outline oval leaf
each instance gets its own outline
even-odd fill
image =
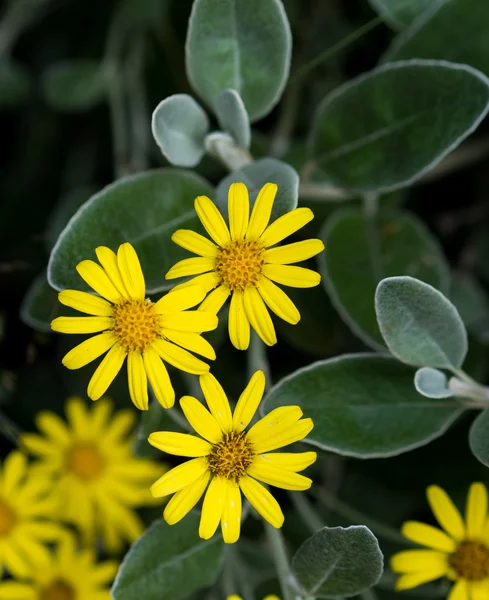
[[[370,3],[376,12],[395,28],[403,28],[410,24],[420,15],[433,5],[434,1],[430,0],[370,0]]]
[[[489,409],[486,409],[478,415],[472,424],[469,434],[469,443],[471,451],[477,459],[487,467],[489,467],[489,438],[488,434],[489,428]]]
[[[22,321],[29,326],[36,330],[46,332],[52,332],[50,322],[59,315],[60,304],[58,301],[58,293],[49,285],[45,272],[34,279],[24,297],[20,310],[20,316]]]
[[[278,0],[195,0],[190,18],[186,46],[186,65],[188,77],[193,87],[215,111],[217,96],[226,89],[234,89],[240,94],[252,121],[268,114],[281,96],[289,74],[291,53],[291,36],[289,24],[282,3]]]
[[[450,0],[443,2],[430,2],[431,6],[429,10],[409,28],[399,36],[395,40],[383,58],[384,62],[389,62],[414,58],[425,58],[446,60],[469,65],[489,75],[489,45],[480,41],[486,39],[489,28],[489,14],[487,2],[483,0]]]
[[[332,301],[345,322],[365,343],[375,348],[385,348],[377,323],[374,305],[375,290],[381,279],[391,275],[405,274],[414,276],[446,291],[449,277],[448,267],[437,241],[420,220],[411,215],[382,211],[376,220],[368,219],[360,210],[337,211],[327,222],[319,235],[328,250],[319,256],[323,284],[330,295]]]
[[[312,418],[315,427],[304,442],[340,454],[362,458],[386,457],[396,455],[423,445],[444,433],[461,411],[458,407],[442,407],[439,402],[430,402],[418,394],[413,385],[414,370],[390,357],[369,354],[359,354],[342,356],[319,362],[299,370],[279,382],[268,394],[262,408],[262,414],[282,405],[299,405],[306,416]]]
[[[307,595],[319,598],[343,596],[348,597],[356,595],[374,586],[379,580],[383,572],[383,556],[376,538],[365,525],[346,527],[324,527],[304,542],[297,551],[292,560],[292,570],[302,592]]]
[[[174,165],[185,167],[194,167],[200,162],[205,152],[204,140],[209,128],[209,123],[206,113],[193,98],[185,94],[177,94],[164,99],[154,110],[152,118],[152,130],[154,138],[164,156]]]
[[[147,292],[152,293],[171,288],[174,284],[164,280],[164,273],[177,261],[186,257],[187,253],[171,241],[171,236],[177,228],[201,229],[193,207],[194,198],[200,194],[212,195],[212,189],[209,183],[193,173],[172,169],[159,169],[123,178],[106,187],[84,204],[72,218],[60,236],[52,252],[48,267],[48,281],[58,291],[67,288],[88,290],[74,268],[81,260],[95,258],[94,250],[98,245],[107,245],[115,251],[122,242],[130,242],[138,252],[146,282]]]
[[[264,184],[270,182],[279,185],[271,216],[271,221],[297,207],[298,199],[299,177],[296,171],[289,165],[273,158],[265,158],[254,162],[238,170],[232,172],[219,182],[216,191],[216,202],[223,214],[227,217],[228,191],[231,184],[235,182],[244,182],[248,188],[250,197],[250,207],[252,207],[259,191]]]
[[[439,370],[428,367],[424,367],[417,370],[415,375],[414,382],[417,391],[424,396],[431,398],[443,398],[452,397],[454,394],[448,385],[448,380],[445,374]]]
[[[431,286],[411,277],[393,277],[382,280],[376,291],[375,306],[380,330],[389,349],[396,357],[407,364],[437,368],[457,369],[462,365],[467,352],[467,332],[458,312],[451,302],[437,290]]]
[[[162,520],[156,521],[130,549],[122,563],[111,591],[113,600],[181,600],[201,587],[212,584],[216,577],[221,563],[223,552],[223,542],[216,536],[213,540],[205,541],[198,537],[199,517],[196,513],[190,513],[178,524],[170,526]]]
[[[249,148],[251,140],[251,132],[249,118],[244,104],[238,92],[232,89],[228,89],[219,94],[216,99],[216,114],[221,128],[228,132],[242,148]]]
[[[311,153],[326,180],[339,187],[359,192],[386,191],[408,185],[434,166],[476,128],[489,109],[489,82],[483,74],[467,66],[440,61],[412,60],[382,66],[345,84],[326,97],[318,109],[311,139]]]
[[[56,110],[65,111],[80,111],[89,110],[105,98],[106,90],[106,77],[98,62],[94,61],[80,60],[76,61],[65,61],[52,65],[44,72],[42,84],[45,98],[47,103]]]

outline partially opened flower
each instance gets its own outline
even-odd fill
[[[81,343],[65,355],[62,362],[68,369],[77,369],[86,365],[107,352],[90,380],[87,393],[92,400],[97,400],[103,395],[121,368],[127,356],[128,362],[128,381],[131,398],[137,408],[145,411],[148,407],[148,379],[158,400],[166,409],[174,405],[175,394],[164,361],[184,371],[194,374],[200,374],[209,370],[209,365],[193,356],[188,350],[210,359],[215,359],[215,353],[212,347],[200,334],[217,328],[217,319],[215,314],[199,311],[186,311],[201,302],[207,292],[199,285],[189,287],[184,291],[174,291],[164,296],[155,303],[146,298],[145,281],[136,252],[128,242],[119,247],[117,255],[107,247],[97,247],[96,252],[100,265],[90,260],[81,261],[76,267],[79,274],[99,296],[76,290],[63,290],[58,296],[61,303],[89,315],[84,317],[57,317],[51,324],[53,331],[72,334],[99,334]]]
[[[464,520],[461,515],[444,490],[434,485],[427,488],[427,496],[430,506],[443,531],[430,525],[414,521],[405,522],[402,528],[403,535],[410,540],[428,548],[403,551],[396,554],[391,558],[391,567],[394,572],[401,574],[396,583],[397,591],[413,588],[444,576],[455,582],[448,596],[448,600],[489,600],[489,545],[488,496],[486,488],[482,483],[473,483],[470,488],[467,500]]]
[[[231,341],[236,348],[246,350],[250,344],[250,325],[268,346],[277,342],[274,326],[267,307],[283,320],[295,325],[300,319],[300,312],[282,289],[274,283],[299,288],[313,287],[320,283],[320,275],[312,270],[290,265],[315,256],[325,248],[320,239],[311,239],[282,246],[276,245],[312,220],[314,215],[309,208],[298,208],[283,215],[269,224],[278,185],[271,183],[265,184],[257,196],[250,217],[250,205],[248,191],[243,182],[230,185],[228,197],[229,229],[217,207],[208,197],[200,196],[195,201],[195,211],[213,242],[191,230],[178,230],[171,236],[174,242],[199,256],[185,259],[175,264],[166,275],[167,279],[198,275],[191,281],[203,286],[207,292],[212,291],[201,306],[201,310],[212,311],[217,314],[230,294],[229,333]]]
[[[184,396],[179,403],[191,426],[199,436],[172,432],[157,432],[150,435],[149,442],[166,453],[193,458],[169,471],[152,485],[151,492],[156,498],[174,494],[164,510],[164,519],[171,525],[181,520],[197,503],[206,490],[198,535],[206,540],[212,537],[220,523],[225,543],[234,543],[239,539],[242,507],[241,491],[259,514],[273,526],[278,528],[282,526],[284,517],[278,502],[258,480],[280,488],[292,490],[306,490],[311,486],[312,480],[298,473],[316,461],[316,452],[286,453],[272,451],[302,439],[313,429],[311,418],[302,419],[302,410],[297,406],[285,406],[274,409],[246,431],[260,403],[265,387],[265,378],[262,371],[256,371],[240,397],[233,414],[228,400],[220,384],[210,372],[200,377],[200,384],[210,411],[194,397]]]
[[[15,577],[23,578],[29,576],[43,566],[50,557],[46,544],[58,539],[64,532],[60,527],[48,520],[54,515],[55,504],[50,480],[36,476],[32,469],[28,466],[26,456],[17,450],[6,456],[0,471],[0,578],[4,567]]]
[[[111,600],[109,588],[116,574],[118,565],[113,561],[96,562],[95,552],[91,550],[78,550],[73,536],[66,534],[52,555],[48,555],[48,559],[42,569],[37,569],[32,575],[29,582],[23,583],[12,581],[0,582],[0,600]]]
[[[22,436],[22,440],[27,449],[38,458],[38,462],[32,467],[42,480],[54,480],[54,495],[57,501],[56,518],[79,527],[86,543],[93,543],[95,536],[100,535],[109,551],[119,551],[125,542],[131,543],[143,533],[144,526],[134,509],[146,505],[155,504],[148,488],[152,480],[164,472],[165,467],[148,459],[135,458],[132,452],[132,430],[136,421],[132,410],[123,410],[113,413],[112,403],[105,398],[89,409],[80,398],[70,398],[66,404],[68,424],[55,414],[47,411],[39,413],[36,418],[36,424],[43,435],[27,433]]]

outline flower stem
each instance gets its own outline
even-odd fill
[[[266,390],[271,386],[271,378],[270,369],[267,357],[265,345],[253,329],[251,333],[250,345],[248,353],[248,377],[250,378],[257,370],[261,370],[264,372],[266,380]]]
[[[311,533],[315,533],[322,528],[326,525],[323,520],[312,505],[307,497],[304,493],[300,493],[288,492],[288,495],[292,503],[301,517],[305,525],[310,529]]]
[[[273,557],[277,571],[279,581],[281,586],[282,594],[282,600],[296,600],[296,596],[291,586],[291,580],[292,578],[287,553],[283,536],[281,530],[274,527],[267,523],[265,523],[265,529],[268,540],[272,550]]]

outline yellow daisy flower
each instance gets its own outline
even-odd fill
[[[265,344],[274,345],[277,341],[275,330],[267,307],[283,320],[295,325],[300,319],[300,313],[285,292],[274,283],[299,288],[313,287],[320,283],[320,275],[312,270],[290,265],[316,255],[324,249],[324,245],[320,239],[311,239],[281,246],[276,245],[311,221],[314,216],[310,208],[298,208],[280,217],[269,225],[273,205],[278,188],[276,184],[268,183],[260,190],[250,215],[249,192],[243,183],[235,183],[230,186],[228,196],[229,230],[218,208],[208,197],[200,196],[195,199],[195,211],[213,242],[191,230],[177,230],[172,237],[172,241],[199,256],[178,261],[166,274],[167,279],[198,275],[192,282],[203,286],[207,292],[212,291],[201,306],[201,310],[218,313],[230,294],[229,334],[232,344],[238,349],[247,350],[250,340],[250,326],[256,331]]]
[[[482,483],[473,483],[469,489],[464,519],[444,490],[435,485],[428,487],[427,492],[428,501],[436,519],[444,531],[430,525],[413,521],[405,522],[402,528],[403,535],[410,540],[428,548],[403,551],[396,554],[391,558],[391,567],[394,572],[401,574],[396,583],[396,590],[405,590],[445,576],[456,582],[448,595],[448,600],[489,600],[489,531],[488,496],[486,488]]]
[[[54,413],[43,411],[36,416],[36,424],[43,435],[27,433],[22,436],[23,445],[40,460],[32,468],[44,479],[54,480],[57,503],[57,518],[78,527],[87,543],[91,543],[97,534],[101,535],[109,551],[119,551],[125,542],[133,542],[142,534],[144,527],[134,508],[155,503],[149,492],[149,483],[164,472],[165,467],[150,460],[135,458],[132,453],[132,439],[129,434],[135,423],[135,416],[131,410],[122,410],[113,414],[112,403],[105,398],[89,409],[80,398],[69,398],[66,404],[67,423]]]
[[[200,376],[200,384],[210,412],[195,397],[185,396],[179,402],[189,423],[200,437],[188,434],[172,432],[157,432],[151,434],[148,441],[158,449],[171,454],[194,458],[169,471],[153,484],[150,491],[156,498],[174,494],[165,509],[163,516],[167,523],[172,525],[178,522],[196,505],[210,482],[203,503],[199,532],[201,539],[212,538],[220,522],[225,543],[235,543],[240,536],[241,506],[241,491],[263,518],[276,528],[282,527],[284,517],[278,502],[258,480],[277,487],[293,490],[306,490],[311,486],[312,480],[297,473],[316,461],[316,452],[290,453],[272,453],[272,451],[302,439],[313,429],[311,418],[302,419],[302,410],[297,406],[283,406],[272,411],[246,431],[260,403],[265,387],[265,377],[262,371],[257,371],[252,377],[239,399],[233,414],[223,389],[211,372]]]
[[[27,458],[20,451],[13,451],[6,457],[0,470],[0,577],[4,568],[14,576],[22,578],[28,576],[49,558],[49,552],[45,546],[46,542],[52,542],[61,536],[64,530],[47,520],[52,516],[54,505],[50,481],[36,476],[27,463]]]
[[[145,411],[148,407],[148,379],[159,402],[166,408],[173,406],[175,394],[163,360],[184,371],[194,374],[201,374],[209,370],[209,365],[192,355],[188,349],[209,359],[216,359],[212,346],[199,334],[215,329],[218,322],[215,314],[199,311],[186,311],[202,301],[207,292],[197,285],[189,287],[184,291],[173,291],[154,303],[146,297],[145,282],[137,254],[129,243],[123,243],[116,254],[108,248],[102,246],[95,249],[100,265],[90,260],[84,260],[76,266],[79,274],[99,296],[80,291],[66,290],[59,292],[60,303],[92,316],[80,317],[59,317],[53,320],[51,326],[54,331],[71,334],[99,333],[76,346],[64,356],[63,363],[68,369],[79,369],[107,352],[90,380],[87,393],[92,400],[97,400],[104,394],[128,357],[128,381],[131,398],[137,408]]]
[[[50,556],[48,561],[41,569],[37,569],[29,583],[22,583],[11,581],[0,583],[0,600],[111,600],[109,588],[116,574],[118,566],[115,561],[107,561],[96,564],[96,557],[93,550],[77,550],[74,539],[71,535],[65,535],[54,553]]]

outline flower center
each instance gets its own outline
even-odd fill
[[[0,537],[4,537],[8,535],[14,527],[17,522],[17,515],[7,503],[3,501],[0,501]]]
[[[254,455],[253,449],[245,436],[244,432],[231,432],[224,435],[223,440],[214,445],[212,450],[207,458],[210,470],[215,475],[222,476],[231,480],[237,481],[246,474],[248,468],[253,461]]]
[[[232,291],[237,290],[243,291],[247,286],[256,286],[262,271],[264,261],[263,254],[264,248],[256,241],[235,240],[219,250],[216,262],[216,271],[222,282]]]
[[[450,556],[448,560],[450,565],[455,571],[459,577],[469,580],[474,581],[482,580],[489,576],[489,548],[483,543],[476,541],[465,541],[460,543],[455,551]]]
[[[154,310],[154,304],[148,299],[144,300],[127,300],[113,307],[113,312],[114,322],[113,331],[126,352],[143,351],[152,343],[159,334],[159,320],[157,315]]]
[[[42,589],[40,593],[39,600],[75,600],[76,596],[75,591],[70,584],[61,579],[58,579],[49,584],[46,588]]]
[[[77,443],[68,451],[67,458],[67,465],[68,469],[82,479],[86,480],[90,480],[98,476],[104,468],[104,460],[95,444],[85,443]]]

